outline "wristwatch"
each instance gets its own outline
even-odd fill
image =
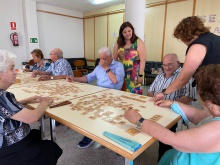
[[[146,119],[142,118],[138,121],[137,121],[136,125],[138,129],[142,129],[141,128],[143,124],[143,121]]]
[[[111,70],[109,69],[107,69],[106,72],[107,73]]]
[[[52,75],[51,77],[50,77],[52,81],[54,78]]]
[[[162,92],[165,96],[166,94],[165,95],[166,88],[162,90]]]
[[[143,77],[143,75],[142,74],[138,74],[139,77]]]

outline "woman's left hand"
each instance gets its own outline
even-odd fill
[[[29,103],[40,103],[42,101],[42,97],[40,96],[36,96],[38,95],[34,96],[33,96],[26,99],[26,104]]]
[[[137,80],[138,84],[142,84],[143,80],[143,77],[137,76]]]
[[[136,123],[141,117],[141,115],[137,112],[135,110],[129,109],[127,110],[126,110],[124,114],[124,118],[128,120],[130,122],[134,124],[136,124]]]

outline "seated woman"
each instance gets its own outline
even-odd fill
[[[193,123],[197,125],[197,127],[186,130],[180,131],[175,133],[165,128],[157,123],[147,119],[143,119],[141,115],[134,110],[130,110],[126,111],[124,117],[132,123],[137,123],[142,131],[156,138],[160,141],[166,144],[173,146],[174,149],[168,150],[161,159],[158,164],[161,165],[166,165],[170,164],[174,165],[179,164],[177,165],[197,164],[202,165],[213,164],[220,164],[220,131],[218,131],[220,127],[220,64],[212,64],[205,66],[201,67],[196,74],[195,77],[197,84],[197,88],[204,111],[178,102],[173,102],[169,100],[161,100],[154,103],[159,106],[166,107],[171,107],[172,110],[180,114],[183,118],[185,122],[191,121]]]
[[[55,143],[51,141],[47,140],[41,140],[40,130],[31,130],[29,124],[33,123],[37,121],[43,116],[45,111],[48,106],[53,100],[51,97],[44,97],[34,96],[23,100],[17,101],[12,93],[5,91],[15,82],[17,73],[14,67],[14,63],[16,56],[10,52],[6,50],[0,50],[0,115],[0,165],[28,165],[26,164],[34,165],[56,165],[58,159],[62,153],[62,149]],[[39,103],[39,106],[34,110],[27,109],[24,105],[28,103]]]
[[[32,72],[34,70],[42,71],[46,71],[49,67],[50,66],[50,62],[49,61],[44,59],[44,56],[41,50],[39,49],[34,49],[31,53],[32,56],[34,61],[34,65],[32,69],[28,69],[26,68],[22,71],[27,72]]]

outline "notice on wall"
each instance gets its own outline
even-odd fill
[[[30,38],[30,43],[38,43],[38,39],[36,38]]]
[[[10,22],[10,26],[11,30],[16,30],[16,22]]]

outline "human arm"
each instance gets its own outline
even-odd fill
[[[18,101],[18,102],[24,105],[30,103],[40,103],[41,102],[43,98],[40,96],[34,96],[21,100]]]
[[[154,93],[153,92],[149,92],[148,91],[147,96],[152,97],[154,96]]]
[[[87,83],[88,81],[88,80],[86,76],[80,77],[66,76],[66,80],[69,82],[75,81],[76,82]]]
[[[34,70],[33,72],[32,70],[31,77],[36,77],[38,75],[49,75],[50,73],[45,72],[47,71],[42,71]]]
[[[216,131],[220,125],[220,122],[216,123],[217,122],[212,122],[199,127],[182,131],[176,132],[177,133],[172,132],[166,128],[155,122],[147,119],[145,119],[142,126],[141,131],[150,135],[156,138],[163,143],[167,144],[172,146],[178,150],[185,152],[214,152],[219,151],[219,145],[217,148],[216,145],[219,141],[220,142],[219,138],[218,138],[220,134],[219,131]],[[126,110],[124,117],[129,121],[134,124],[142,117],[139,113],[134,110],[128,110],[127,112]],[[204,132],[206,135],[208,136],[204,136]]]
[[[139,73],[137,74],[142,75],[143,75],[145,67],[146,57],[146,50],[144,42],[140,39],[138,39],[138,46],[137,50],[139,55],[140,63]],[[143,81],[143,77],[138,76],[138,83],[142,83]]]
[[[48,106],[53,100],[51,97],[43,97],[42,100],[36,109],[32,110],[25,108],[24,108],[20,111],[11,116],[11,120],[12,119],[23,122],[29,124],[31,124],[38,121],[40,118],[41,117],[44,115],[45,111],[46,110]]]
[[[179,75],[166,89],[165,94],[169,94],[179,89],[185,85],[190,79],[196,71],[201,64],[204,58],[207,51],[207,48],[203,45],[199,44],[195,44],[191,46],[187,53],[185,61],[182,69]],[[163,93],[159,93],[154,97],[158,100],[165,98]]]

